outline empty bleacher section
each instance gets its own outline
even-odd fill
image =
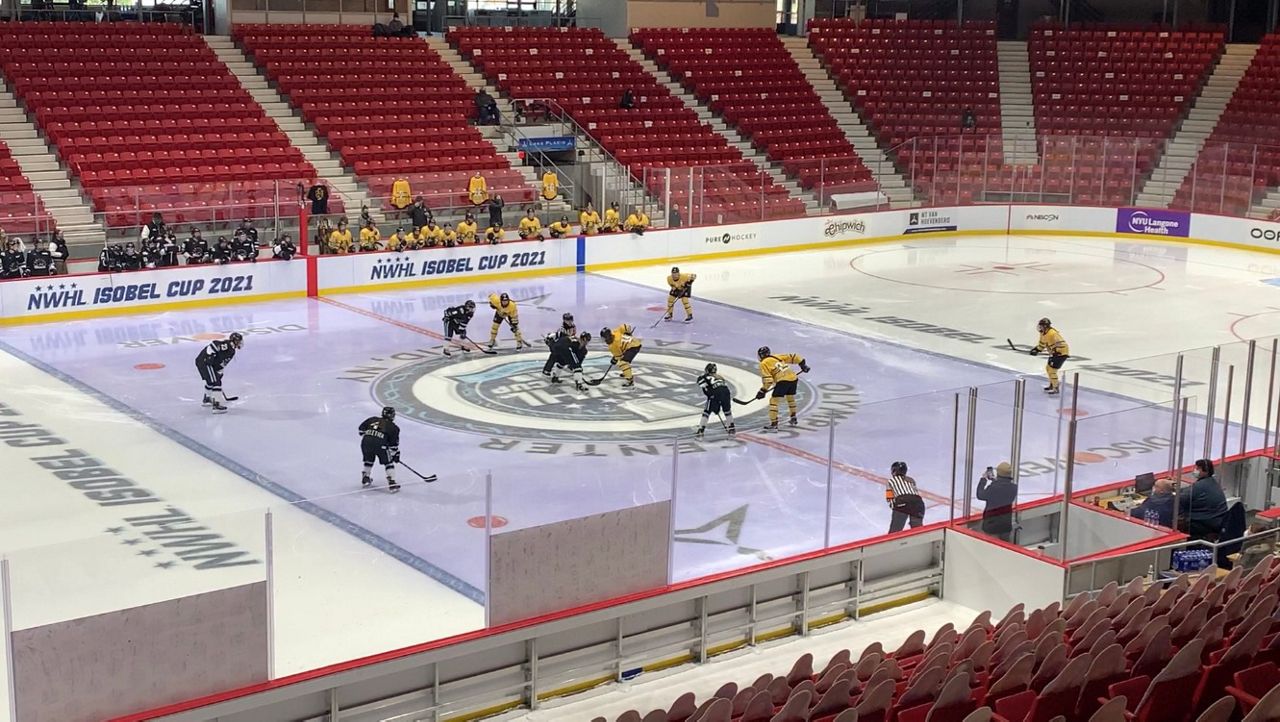
[[[0,228],[10,235],[26,234],[36,232],[45,233],[49,232],[49,219],[38,196],[34,193],[30,182],[23,174],[16,160],[12,158],[9,148],[0,141]]]
[[[630,40],[682,85],[744,135],[773,162],[780,164],[788,176],[799,179],[803,188],[827,194],[876,191],[877,184],[830,113],[774,30],[769,28],[681,29],[644,29],[631,32]]]
[[[1175,195],[1172,207],[1209,212],[1243,215],[1280,185],[1280,148],[1275,144],[1280,131],[1280,119],[1275,112],[1280,95],[1280,35],[1270,34],[1265,36],[1252,62],[1228,103],[1226,109],[1197,157],[1195,165]]]
[[[1037,129],[1041,135],[1045,191],[1085,204],[1119,205],[1132,204],[1146,176],[1150,174],[1179,122],[1187,113],[1223,49],[1223,32],[1212,30],[1161,30],[1088,25],[1068,31],[1052,25],[1034,26],[1029,43]],[[1059,169],[1076,165],[1075,174],[1062,174]]]
[[[600,31],[593,28],[509,28],[455,27],[449,31],[448,40],[504,93],[515,99],[547,99],[555,102],[659,198],[666,194],[666,169],[671,169],[671,205],[683,218],[708,223],[804,215],[804,205],[743,157],[725,138],[700,121],[694,110],[684,104]],[[622,92],[631,89],[636,100],[632,109],[619,108]],[[694,187],[693,196],[703,198],[696,208],[691,207],[689,188]]]
[[[958,27],[954,21],[912,20],[871,20],[860,23],[839,19],[823,19],[810,24],[810,45],[827,66],[884,146],[899,159],[904,174],[929,198],[935,185],[942,186],[963,202],[974,200],[969,185],[957,189],[957,172],[985,179],[986,186],[1000,188],[1003,169],[997,47],[994,22],[966,21]],[[977,126],[967,132],[962,128],[961,117],[966,109],[973,111]]]
[[[187,26],[127,23],[97,24],[28,22],[0,24],[0,66],[10,84],[91,198],[96,212],[103,212],[108,226],[135,226],[146,222],[153,210],[166,211],[169,222],[203,221],[246,216],[274,217],[276,185],[311,181],[314,171],[201,40]]]
[[[414,195],[422,195],[431,209],[468,206],[467,182],[477,170],[485,176],[490,193],[501,193],[509,204],[533,200],[535,190],[470,122],[474,112],[473,91],[425,42],[416,38],[371,38],[368,26],[327,26],[322,34],[304,25],[236,25],[232,34],[303,117],[356,174],[388,209],[392,184],[399,178],[407,179]]]
[[[810,653],[744,684],[729,681],[701,703],[691,691],[642,717],[636,709],[616,716],[617,722],[660,720],[672,722],[952,722],[993,719],[999,722],[1050,722],[1054,720],[1169,722],[1226,722],[1238,704],[1247,722],[1280,719],[1280,616],[1276,615],[1280,583],[1280,561],[1271,555],[1246,575],[1240,567],[1218,580],[1215,567],[1193,578],[1185,575],[1162,585],[1135,579],[1123,588],[1112,582],[1097,593],[1077,595],[1063,609],[1058,603],[1027,613],[1020,603],[995,623],[990,611],[982,612],[963,630],[949,624],[935,630],[917,630],[892,652],[875,643],[857,653],[844,648],[819,668]]]

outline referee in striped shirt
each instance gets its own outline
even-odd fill
[[[892,511],[889,533],[900,532],[908,522],[912,528],[920,527],[923,523],[925,504],[919,493],[915,480],[906,474],[908,469],[906,462],[898,461],[891,464],[891,477],[887,480],[885,492],[886,500]]]

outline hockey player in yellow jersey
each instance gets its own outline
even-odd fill
[[[583,235],[594,235],[599,232],[601,221],[599,213],[593,207],[589,202],[586,207],[580,212],[579,219]]]
[[[1049,384],[1043,389],[1050,394],[1059,394],[1059,371],[1070,355],[1069,346],[1059,331],[1053,327],[1049,318],[1041,318],[1038,322],[1037,327],[1039,334],[1039,340],[1036,346],[1030,351],[1031,355],[1037,355],[1044,351],[1049,354],[1045,369]]]
[[[405,251],[411,249],[416,240],[412,232],[403,227],[399,227],[387,240],[386,245],[388,250],[393,251]]]
[[[498,294],[490,294],[488,298],[489,304],[494,311],[493,320],[491,326],[488,348],[493,349],[497,344],[497,336],[501,325],[504,321],[509,325],[517,344],[517,350],[523,347],[532,347],[524,339],[520,330],[519,324],[517,303],[509,297],[509,293]]]
[[[476,244],[477,240],[478,225],[473,216],[468,212],[463,220],[458,223],[457,228],[457,241],[459,245],[464,245],[468,243]]]
[[[606,210],[604,214],[602,228],[606,232],[614,232],[618,231],[621,224],[621,217],[618,208],[618,202],[612,202]]]
[[[371,218],[359,232],[359,237],[358,244],[360,251],[365,252],[377,251],[382,249],[381,238],[380,232]]]
[[[790,426],[798,425],[797,408],[795,397],[798,385],[798,377],[791,364],[799,365],[801,373],[809,372],[810,368],[803,357],[797,354],[773,354],[768,346],[763,346],[758,349],[759,366],[762,379],[762,386],[755,398],[762,399],[772,389],[769,405],[769,425],[762,430],[769,433],[778,429],[778,406],[780,398],[785,398],[788,405]]]
[[[641,340],[634,336],[634,327],[628,324],[623,324],[614,329],[602,328],[600,334],[611,356],[610,364],[620,366],[624,381],[623,386],[630,387],[634,385],[633,371],[631,363],[641,350]]]
[[[542,240],[541,232],[542,226],[540,219],[537,217],[533,208],[529,208],[525,216],[520,219],[518,226],[518,234],[521,239],[528,240],[535,238]]]
[[[666,279],[670,288],[664,320],[672,321],[674,304],[677,298],[681,301],[685,314],[684,322],[689,324],[693,319],[691,300],[692,284],[696,278],[696,274],[681,273],[678,267],[672,267],[670,275]]]
[[[434,221],[430,221],[419,230],[418,237],[422,245],[426,247],[434,247],[443,244],[444,238],[444,232],[442,228],[436,225]]]
[[[547,227],[551,238],[563,238],[569,235],[572,231],[572,227],[567,216],[562,216],[559,220],[552,223]]]

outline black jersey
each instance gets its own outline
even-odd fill
[[[234,254],[234,248],[229,244],[219,243],[210,249],[210,257],[213,263],[220,264],[225,264],[233,260]]]
[[[159,236],[150,236],[142,242],[142,265],[148,268],[153,268],[160,267],[163,254],[164,242],[164,238]]]
[[[5,278],[19,278],[26,275],[26,255],[15,247],[11,250],[4,251],[0,258],[0,274]]]
[[[273,257],[277,259],[287,260],[291,260],[297,252],[297,246],[292,240],[284,239],[276,239],[272,246],[273,250]]]
[[[184,250],[187,257],[188,264],[199,264],[208,262],[210,250],[208,243],[205,239],[192,236],[186,241]]]
[[[213,340],[198,354],[197,363],[209,365],[219,370],[224,369],[235,356],[236,348],[230,340]]]
[[[140,270],[143,266],[143,256],[137,252],[137,248],[127,248],[121,257],[121,263],[124,271],[130,271]]]
[[[27,253],[26,264],[26,268],[28,275],[35,276],[44,276],[55,275],[57,271],[53,255],[47,250],[37,249]]]
[[[400,430],[398,426],[394,421],[381,417],[374,416],[368,418],[360,424],[358,430],[364,443],[373,443],[385,447],[393,448],[398,447]]]
[[[443,320],[457,326],[465,326],[471,321],[474,315],[474,307],[468,309],[464,304],[446,308],[443,316]]]
[[[711,398],[726,393],[730,392],[729,386],[723,378],[716,374],[712,374],[704,373],[698,377],[696,382],[706,397]]]

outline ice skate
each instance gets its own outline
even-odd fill
[[[496,349],[497,345],[497,344],[496,340],[492,340],[488,342],[487,347],[490,351]]]
[[[209,394],[205,394],[203,398],[202,405],[205,406],[211,406],[213,402],[213,398]]]
[[[626,388],[634,386],[634,378],[624,379],[622,386],[624,388]]]
[[[692,315],[688,315],[682,322],[687,324],[693,322],[693,317]]]
[[[1059,388],[1055,386],[1047,386],[1043,389],[1047,395],[1054,395],[1059,393]]]
[[[727,429],[728,435],[732,437],[736,436],[736,427],[734,424],[730,424]]]
[[[778,421],[773,421],[761,429],[761,433],[776,433],[778,430]]]
[[[522,339],[517,341],[517,346],[516,350],[519,350],[523,348],[533,348],[532,344]]]
[[[361,488],[369,488],[371,485],[371,477],[362,474],[361,481]]]
[[[798,419],[795,415],[791,415],[788,421],[789,425],[793,427],[798,426]]]
[[[672,314],[668,314],[663,317],[663,321],[669,321],[673,320],[673,316]]]
[[[585,393],[588,389],[588,388],[583,382],[579,380],[575,380],[575,387],[577,391]]]
[[[218,414],[224,413],[228,411],[228,407],[220,402],[218,400],[214,399],[211,404],[212,409],[213,413]]]
[[[397,482],[393,480],[388,480],[388,491],[391,493],[395,493],[399,492],[401,487]]]
[[[550,383],[555,384],[560,384],[561,380],[558,376],[552,375],[550,378]]]
[[[694,434],[694,439],[700,441],[704,439],[705,432],[705,428],[699,427]]]
[[[447,357],[452,355],[448,347],[446,346],[442,348],[442,353]]]

